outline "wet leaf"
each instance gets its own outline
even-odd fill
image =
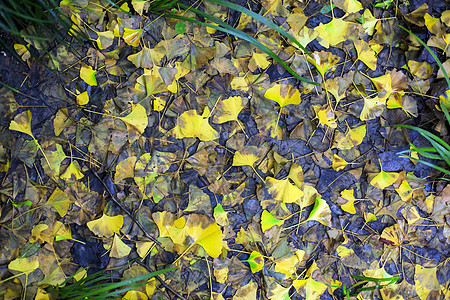
[[[39,264],[38,257],[36,256],[29,256],[31,257],[22,258],[18,258],[12,261],[8,264],[8,269],[21,272],[25,274],[28,274],[39,268]]]
[[[110,257],[119,258],[121,258],[128,255],[132,249],[127,245],[119,238],[117,234],[114,234],[113,242],[110,251]]]
[[[247,101],[244,97],[234,96],[236,97],[231,97],[222,101],[220,101],[216,108],[216,111],[213,118],[213,122],[220,124],[230,121],[235,121],[239,122],[238,120],[238,116],[241,110],[245,107]]]
[[[45,205],[49,205],[53,207],[58,213],[61,217],[64,217],[67,213],[69,209],[71,202],[67,194],[62,191],[57,187],[56,187],[48,199]]]
[[[32,115],[30,111],[25,111],[15,116],[14,118],[15,119],[10,122],[9,129],[12,130],[18,131],[26,134],[35,139],[31,130],[31,123]]]
[[[97,86],[96,72],[98,71],[94,70],[93,70],[91,66],[83,64],[81,67],[80,72],[80,78],[89,85],[93,86]]]
[[[315,28],[319,35],[319,43],[326,48],[328,48],[331,46],[335,46],[340,43],[346,40],[352,31],[352,24],[341,19],[333,18],[331,22],[325,24],[321,24]]]
[[[206,109],[202,116],[197,114],[195,110],[189,110],[181,114],[177,119],[177,124],[173,130],[173,133],[176,138],[183,138],[187,137],[194,138],[198,138],[203,141],[212,141],[218,138],[219,136],[218,132],[213,128],[209,124],[208,119],[205,115],[210,113]]]
[[[118,117],[126,124],[127,128],[127,131],[136,130],[139,134],[143,134],[148,124],[148,119],[147,114],[145,109],[141,104],[137,104],[132,110],[126,117]]]
[[[281,226],[284,224],[284,220],[281,220],[276,218],[269,212],[265,210],[263,210],[261,217],[261,226],[263,233],[274,226]]]
[[[380,173],[379,173],[372,179],[370,183],[371,185],[380,189],[383,189],[397,181],[399,174],[394,172],[384,172],[382,168],[382,166],[380,163],[380,169],[381,167]]]
[[[118,215],[110,217],[105,214],[103,214],[101,218],[91,221],[86,224],[89,229],[95,234],[100,237],[110,237],[114,234],[119,232],[123,225],[123,215]]]
[[[291,104],[297,105],[301,102],[300,93],[297,89],[294,89],[291,85],[275,84],[275,85],[267,90],[264,95],[267,99],[272,100],[279,104],[281,108],[282,107]]]
[[[347,201],[345,204],[341,204],[341,208],[345,211],[351,214],[355,214],[356,212],[356,210],[354,206],[354,203],[356,200],[353,194],[354,193],[353,189],[347,190],[348,189],[341,191],[341,197]]]
[[[304,223],[308,221],[316,221],[326,226],[331,227],[331,211],[328,205],[324,199],[320,198],[316,198],[316,200],[314,204],[314,206],[309,216],[305,221],[304,221],[300,223]]]
[[[141,36],[143,31],[143,29],[136,29],[124,28],[123,38],[126,44],[130,45],[131,46],[136,47],[139,45]]]
[[[248,262],[253,273],[256,273],[260,271],[264,266],[264,258],[259,252],[255,251],[253,251],[250,255],[250,257],[245,261]]]
[[[60,178],[67,181],[75,181],[80,179],[84,177],[84,175],[80,170],[80,168],[77,162],[75,161],[71,161],[71,162],[67,167],[65,171],[61,174]]]

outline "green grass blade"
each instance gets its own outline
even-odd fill
[[[312,57],[311,53],[305,49],[303,45],[294,37],[277,25],[271,21],[264,17],[246,8],[228,1],[222,0],[204,0],[211,2],[222,5],[248,15],[264,24],[265,25],[275,30],[285,37],[298,46],[308,55]]]
[[[439,171],[444,173],[448,175],[450,175],[450,171],[441,167],[428,162],[420,159],[414,158],[410,156],[406,156],[410,159],[418,162],[428,166],[435,169],[439,170]]]
[[[363,280],[373,282],[395,282],[401,278],[398,276],[396,276],[388,278],[378,278],[355,275],[352,275],[352,277],[358,280]]]
[[[446,150],[450,152],[450,145],[449,145],[444,141],[440,138],[424,129],[417,127],[408,125],[404,125],[400,124],[401,125],[393,125],[396,127],[400,127],[418,131],[420,134],[428,139],[429,138],[433,140],[443,146]]]
[[[267,47],[252,37],[243,32],[238,30],[216,18],[209,15],[198,10],[189,7],[180,3],[180,7],[191,10],[195,13],[204,17],[204,18],[224,27],[221,27],[199,21],[195,19],[187,17],[170,14],[166,14],[167,17],[169,17],[199,24],[233,35],[243,40],[245,40],[251,43],[260,49],[269,56],[279,63],[292,75],[297,79],[308,84],[319,85],[314,82],[304,78],[299,75],[293,70],[277,55],[273,52]]]
[[[443,72],[445,78],[450,89],[450,80],[448,74],[446,73],[444,68],[441,62],[428,46],[427,44],[422,41],[419,37],[414,34],[409,30],[400,25],[397,24],[398,26],[407,32],[414,37],[425,47],[435,60],[437,63],[439,67]]]
[[[146,274],[138,277],[109,284],[107,286],[92,290],[91,288],[89,292],[88,292],[80,296],[71,299],[76,300],[80,300],[85,299],[90,296],[99,294],[100,293],[104,293],[114,289],[122,287],[126,285],[132,285],[137,282],[139,281],[148,279],[157,275],[158,275],[177,269],[177,267],[173,267],[171,268],[165,269]]]
[[[440,104],[443,111],[447,119],[447,121],[450,125],[450,114],[447,108],[444,104],[443,101],[440,101]]]

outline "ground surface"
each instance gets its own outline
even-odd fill
[[[397,154],[413,145],[428,145],[417,132],[387,126],[395,124],[418,124],[439,134],[448,141],[448,128],[437,101],[447,88],[432,57],[417,41],[396,25],[401,24],[419,35],[445,63],[448,50],[450,16],[444,1],[393,1],[388,8],[366,1],[340,0],[331,12],[328,2],[266,1],[246,6],[281,25],[306,46],[311,58],[268,27],[220,6],[206,5],[206,11],[248,33],[280,56],[296,73],[319,84],[303,84],[251,44],[188,22],[186,32],[178,21],[160,18],[140,31],[150,20],[139,15],[140,1],[131,1],[133,17],[93,0],[83,6],[62,6],[68,14],[79,9],[78,22],[96,42],[74,45],[79,54],[70,52],[62,45],[48,45],[55,65],[45,56],[41,59],[54,69],[52,73],[31,58],[27,63],[19,63],[7,53],[0,57],[2,81],[21,92],[15,93],[4,86],[0,91],[0,173],[1,177],[0,278],[20,277],[0,283],[0,297],[33,299],[47,285],[56,285],[82,267],[92,272],[108,268],[127,278],[175,265],[180,268],[127,295],[127,299],[166,298],[263,299],[344,299],[344,290],[362,280],[351,276],[375,277],[384,288],[361,292],[351,288],[350,294],[365,299],[440,299],[449,298],[449,214],[450,188],[438,172]],[[373,281],[357,287],[374,287]]]

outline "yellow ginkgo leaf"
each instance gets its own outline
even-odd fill
[[[64,172],[60,177],[62,179],[68,181],[75,181],[84,177],[84,175],[80,170],[80,168],[77,162],[76,161],[72,161],[68,166]]]
[[[365,31],[368,35],[373,35],[374,31],[375,31],[375,27],[380,19],[375,18],[372,14],[370,10],[371,9],[366,8],[363,14],[364,20],[365,21],[362,25]]]
[[[348,163],[342,158],[336,154],[333,154],[332,163],[332,167],[335,171],[339,171],[345,168],[349,163]]]
[[[433,73],[433,68],[430,63],[426,61],[420,62],[412,60],[408,60],[408,67],[412,75],[413,75],[421,79],[426,79],[430,78]]]
[[[361,3],[357,0],[336,0],[332,3],[335,5],[339,8],[343,10],[346,14],[350,14],[353,13],[358,12],[363,9],[363,7]]]
[[[353,189],[348,189],[350,190],[344,189],[346,190],[341,191],[341,197],[348,201],[344,204],[341,204],[341,208],[345,211],[351,214],[355,214],[356,212],[356,210],[354,206],[354,203],[356,200],[353,194]]]
[[[247,102],[246,98],[238,96],[234,96],[219,102],[216,108],[214,117],[212,122],[220,124],[230,121],[234,121],[232,120],[238,121],[237,117],[242,109],[243,109]]]
[[[80,94],[76,95],[76,101],[78,105],[86,105],[89,101],[89,96],[87,91],[84,92]]]
[[[137,242],[136,243],[136,250],[138,254],[141,258],[145,258],[151,250],[155,245],[155,243],[154,242],[146,241],[139,241]]]
[[[368,222],[377,220],[377,217],[372,213],[364,212],[364,218],[365,222]]]
[[[121,258],[128,255],[132,249],[127,245],[119,238],[117,234],[114,234],[114,237],[113,242],[111,248],[110,257],[119,258]]]
[[[249,263],[252,272],[255,273],[259,272],[264,266],[264,258],[260,253],[256,251],[252,251],[249,258],[245,261]]]
[[[110,217],[105,214],[103,214],[101,218],[91,221],[87,223],[88,228],[95,234],[100,237],[111,237],[114,233],[118,233],[121,228],[122,228],[123,224],[123,216],[121,215],[114,216]]]
[[[30,45],[29,43],[27,46],[20,44],[14,44],[14,49],[19,56],[20,56],[23,61],[27,61],[31,56],[31,54],[28,49],[29,49]]]
[[[290,277],[294,274],[297,269],[299,264],[303,259],[303,258],[306,253],[306,252],[301,250],[297,250],[295,254],[290,254],[286,256],[280,258],[275,261],[275,266],[274,271],[279,273],[283,273],[286,277],[284,278],[288,278]]]
[[[233,297],[233,300],[240,300],[257,299],[258,284],[255,282],[251,281],[247,284],[239,287]],[[221,298],[217,297],[216,300],[221,300],[225,298]],[[241,14],[244,15],[246,14]]]
[[[148,117],[145,109],[141,104],[137,104],[129,114],[125,117],[118,117],[126,124],[127,128],[127,131],[136,130],[139,134],[143,134],[148,124]]]
[[[57,111],[57,112],[53,121],[54,130],[55,136],[59,136],[64,129],[70,126],[73,122],[73,121],[68,112],[68,108],[62,108]]]
[[[71,230],[69,225],[65,225],[58,221],[56,221],[56,228],[60,228],[55,232],[55,241],[67,240],[71,240],[72,239]]]
[[[13,117],[15,118],[10,123],[9,129],[12,130],[18,131],[26,134],[30,136],[34,139],[34,137],[31,130],[31,125],[32,113],[29,111],[25,111]]]
[[[396,189],[396,190],[400,197],[404,202],[409,202],[412,198],[414,190],[411,187],[406,180],[403,180],[399,187],[397,188]]]
[[[264,69],[266,69],[271,63],[272,62],[268,61],[268,56],[264,53],[260,53],[254,52],[251,58],[250,57],[249,65],[248,65],[250,70],[255,71],[259,68]]]
[[[253,146],[248,146],[243,149],[239,151],[236,151],[233,158],[233,166],[253,166],[254,164],[260,157],[257,152],[257,147]]]
[[[126,178],[134,178],[134,168],[137,160],[137,156],[131,156],[119,162],[116,166],[115,170],[114,181],[116,184]]]
[[[187,110],[177,118],[177,124],[173,130],[173,133],[176,138],[198,138],[202,141],[212,141],[220,137],[219,136],[218,132],[209,124],[208,120],[209,119],[197,114],[196,110]]]
[[[284,203],[296,203],[304,195],[303,191],[299,189],[296,185],[290,183],[288,178],[281,180],[276,179],[271,177],[267,177],[265,182],[269,192],[273,199],[283,202],[282,208],[289,212]]]
[[[214,209],[214,213],[213,214],[214,218],[219,225],[222,226],[227,226],[229,223],[228,216],[228,212],[225,211],[220,203],[218,203]]]
[[[142,68],[151,69],[153,65],[153,63],[151,53],[152,50],[147,47],[144,45],[142,49],[138,52],[130,55],[126,58],[130,61],[138,68]]]
[[[319,51],[321,52],[316,52],[312,53],[312,57],[308,56],[307,60],[315,66],[322,76],[324,78],[326,72],[329,70],[331,71],[335,65],[339,62],[340,58],[339,56],[333,54],[333,53],[326,51]]]
[[[301,101],[300,93],[298,89],[293,88],[291,85],[281,84],[276,84],[267,90],[264,95],[267,99],[272,100],[278,103],[282,107],[291,104],[298,105]]]
[[[329,128],[336,128],[337,126],[336,117],[334,113],[331,108],[328,105],[324,108],[320,106],[313,106],[313,108],[319,121],[319,125],[331,127]]]
[[[80,70],[80,78],[89,85],[93,86],[97,86],[97,81],[95,76],[97,71],[92,69],[92,67],[88,65],[83,64]]]
[[[330,22],[325,24],[321,24],[314,29],[319,33],[319,42],[323,47],[328,48],[331,46],[335,46],[341,42],[345,41],[352,33],[352,27],[353,27],[352,23],[344,21],[345,20],[335,18]]]
[[[222,232],[219,226],[216,222],[210,220],[207,216],[198,214],[191,214],[184,218],[186,218],[185,228],[187,233],[194,243],[200,245],[205,251],[209,255],[214,258],[219,257],[222,252]]]
[[[128,300],[147,300],[148,298],[148,296],[144,293],[140,291],[134,290],[129,290],[131,291],[127,291],[125,295],[124,294],[123,299]]]
[[[423,267],[416,263],[414,272],[415,290],[421,300],[425,300],[431,298],[429,297],[433,291],[441,291],[441,286],[438,281],[437,274],[438,267]],[[437,298],[442,298],[437,295],[436,293]],[[441,299],[447,298],[445,296]]]
[[[375,51],[370,47],[368,43],[362,40],[356,40],[355,39],[354,44],[357,51],[359,61],[360,60],[365,64],[372,70],[376,70],[377,60]]]
[[[301,222],[301,223],[305,223],[308,221],[316,221],[326,226],[331,227],[331,210],[325,200],[319,197],[317,197],[312,210],[307,220]]]
[[[341,150],[348,150],[362,143],[363,140],[366,135],[366,124],[353,128],[349,128],[346,133],[343,133],[339,131],[338,132],[335,137],[333,147],[334,147]]]
[[[373,98],[364,98],[364,106],[362,112],[361,110],[360,119],[361,121],[365,121],[375,119],[375,118],[380,116],[386,108],[386,104],[384,100],[380,100],[378,96],[377,96]]]
[[[53,207],[58,213],[61,217],[64,217],[67,213],[71,202],[67,194],[59,189],[57,186],[53,191],[52,193],[45,204],[45,205],[49,205]]]
[[[99,49],[105,49],[109,47],[113,44],[114,36],[114,35],[113,31],[106,31],[104,32],[97,32],[98,36],[97,40],[96,38],[97,45]]]
[[[39,268],[39,263],[38,256],[35,255],[33,256],[22,258],[20,257],[12,261],[8,264],[8,269],[15,271],[18,271],[23,273],[28,274]]]
[[[396,182],[399,176],[399,174],[394,172],[384,172],[382,168],[382,165],[380,164],[381,171],[371,180],[370,185],[371,185],[380,189],[383,189],[391,185]]]
[[[275,218],[271,213],[265,210],[264,209],[261,215],[261,228],[263,232],[264,232],[273,227],[274,226],[281,226],[284,224],[284,220]]]
[[[143,31],[143,29],[136,29],[124,28],[123,38],[126,44],[136,47],[139,45],[141,35]]]

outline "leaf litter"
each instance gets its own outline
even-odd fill
[[[14,45],[31,70],[3,77],[7,84],[22,88],[14,96],[3,86],[1,96],[0,175],[2,260],[5,264],[0,285],[8,298],[47,299],[42,288],[58,285],[79,270],[116,269],[124,279],[145,274],[140,263],[152,270],[173,266],[179,267],[142,287],[123,295],[126,299],[168,298],[259,299],[344,299],[348,294],[359,299],[444,299],[449,297],[449,187],[436,171],[396,153],[409,148],[409,143],[428,146],[421,136],[389,124],[425,124],[448,142],[448,127],[441,111],[436,110],[439,97],[448,97],[439,79],[436,65],[414,39],[398,29],[397,23],[421,32],[447,65],[449,11],[445,4],[419,4],[420,1],[374,1],[338,0],[329,2],[261,1],[260,5],[250,5],[254,11],[279,23],[311,53],[309,57],[295,44],[243,14],[233,15],[239,27],[279,56],[299,75],[320,84],[316,86],[295,79],[279,64],[247,42],[196,24],[146,16],[149,1],[133,1],[119,9],[94,0],[81,4],[63,0],[61,6],[95,41],[85,46],[83,59],[58,46],[48,65],[58,66],[59,76],[38,67],[39,84],[33,85],[31,72],[37,64],[23,51],[24,45]],[[202,9],[222,20],[232,17],[224,6],[205,2]]]

